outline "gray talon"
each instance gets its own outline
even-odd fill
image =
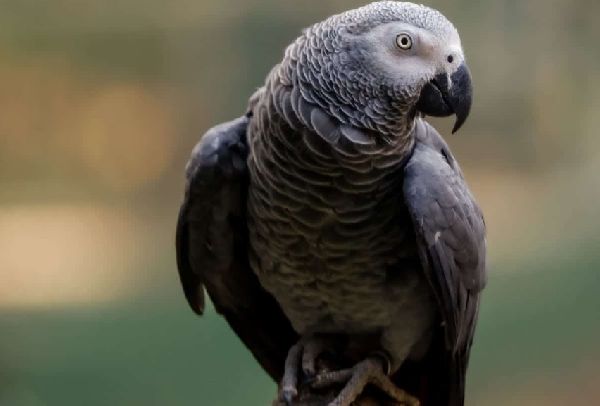
[[[284,367],[284,375],[281,382],[281,396],[287,406],[291,406],[292,401],[298,394],[297,387],[300,385],[305,386],[308,381],[310,385],[318,379],[316,372],[316,359],[321,353],[334,343],[331,339],[317,336],[308,335],[303,337],[289,350]]]
[[[283,393],[283,399],[286,405],[287,406],[292,406],[292,401],[295,394],[293,390],[284,390]]]

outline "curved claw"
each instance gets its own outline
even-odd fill
[[[335,341],[321,336],[305,336],[298,341],[289,351],[285,362],[284,371],[284,375],[281,382],[281,397],[287,406],[291,406],[292,401],[298,394],[297,386],[301,385],[305,385],[306,380],[317,379],[316,366],[315,364],[317,357],[331,346],[334,346]],[[302,371],[304,378],[301,382],[299,379],[299,371]]]
[[[381,361],[383,372],[385,375],[389,375],[391,371],[392,362],[391,362],[390,358],[385,352],[381,351],[376,351],[371,354],[372,359],[373,358],[379,358]]]
[[[297,393],[298,392],[292,389],[287,389],[289,390],[283,390],[282,396],[286,406],[292,406],[292,403],[293,399]]]

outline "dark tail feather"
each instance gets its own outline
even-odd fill
[[[419,398],[421,406],[464,406],[465,396],[465,380],[468,358],[461,354],[453,355],[444,348],[443,334],[435,334],[439,338],[434,342],[428,355],[420,361],[413,361],[407,360],[401,368],[393,377],[394,382],[409,393]]]

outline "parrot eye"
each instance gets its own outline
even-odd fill
[[[409,50],[412,46],[412,38],[407,34],[401,34],[396,37],[396,43],[398,47],[404,50]]]

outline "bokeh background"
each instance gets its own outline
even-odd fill
[[[208,127],[241,114],[250,95],[302,28],[331,14],[361,5],[362,1],[320,0],[230,0],[226,2],[195,0],[115,0],[93,1],[47,0],[1,0],[0,15],[0,406],[138,405],[263,406],[271,401],[276,389],[212,308],[203,320],[193,315],[183,298],[175,267],[174,236],[176,216],[183,189],[183,169],[192,148]],[[597,404],[600,393],[600,179],[600,50],[600,2],[593,0],[428,0],[458,26],[474,78],[475,102],[470,120],[458,134],[450,137],[451,119],[434,122],[448,140],[486,214],[489,231],[490,273],[469,373],[468,405],[532,405]]]

